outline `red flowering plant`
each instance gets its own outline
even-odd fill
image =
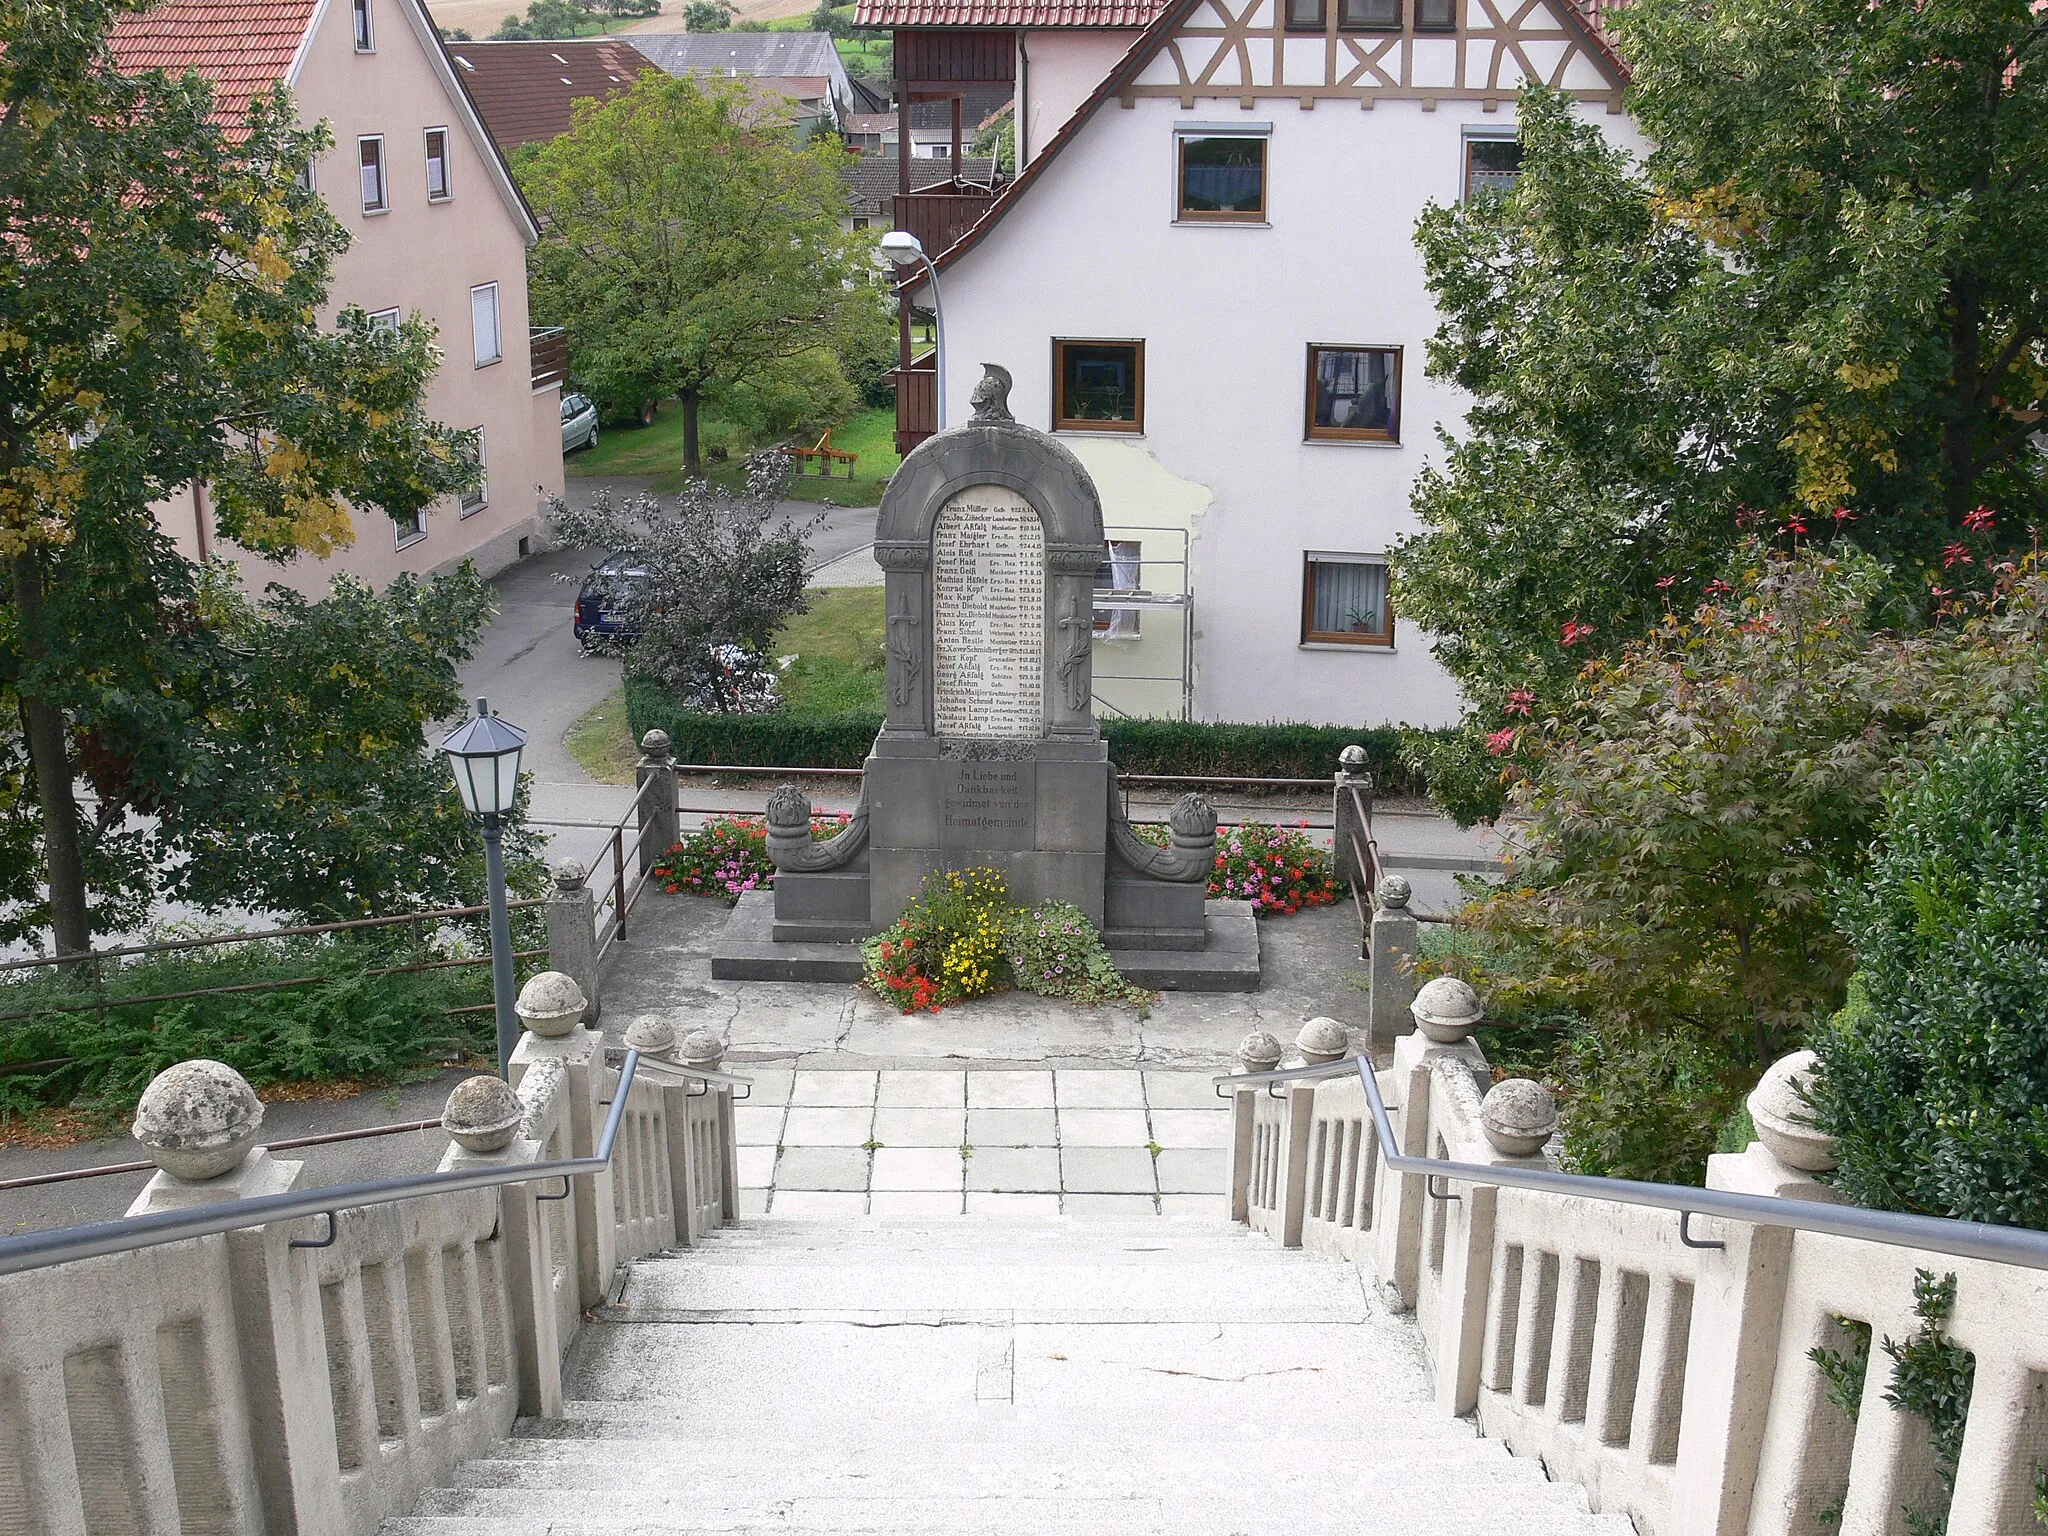
[[[1006,884],[998,871],[984,867],[958,871],[935,871],[927,876],[924,888],[889,929],[862,942],[865,982],[901,1012],[937,1011],[954,1002],[1002,990],[1012,983],[1003,952],[1004,929],[1013,912]]]
[[[1239,826],[1219,828],[1214,863],[1206,890],[1210,899],[1251,900],[1258,918],[1293,914],[1335,902],[1342,892],[1334,877],[1331,856],[1309,838],[1305,821],[1289,827],[1249,820]],[[1137,835],[1166,847],[1168,834],[1164,827],[1140,826]]]
[[[772,887],[775,870],[767,855],[765,819],[757,816],[715,815],[668,850],[654,865],[649,874],[667,893],[717,897],[732,907],[749,891]],[[816,841],[836,836],[851,819],[847,813],[813,816],[812,835]]]

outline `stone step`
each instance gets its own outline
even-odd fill
[[[627,1529],[741,1530],[774,1528],[777,1523],[842,1532],[962,1531],[1007,1536],[1123,1530],[1200,1533],[1211,1536],[1250,1531],[1369,1530],[1376,1536],[1430,1536],[1448,1529],[1572,1536],[1603,1528],[1587,1512],[1583,1491],[1549,1483],[1496,1488],[1369,1481],[1355,1493],[1337,1484],[1296,1494],[1275,1493],[1230,1465],[1208,1469],[1180,1489],[1098,1497],[1064,1494],[916,1497],[879,1489],[865,1496],[786,1496],[772,1486],[746,1498],[727,1488],[638,1492],[587,1489],[483,1488],[435,1490],[424,1497],[414,1516],[545,1523],[544,1530]]]
[[[1635,1528],[1626,1516],[1484,1506],[1410,1520],[1398,1511],[1363,1516],[1354,1509],[1270,1518],[1260,1514],[1207,1518],[1198,1513],[1156,1514],[1117,1508],[1095,1513],[1084,1521],[1054,1522],[1029,1509],[1015,1519],[970,1507],[922,1520],[893,1511],[874,1524],[819,1523],[807,1510],[798,1520],[777,1509],[760,1518],[721,1508],[568,1519],[503,1516],[416,1516],[386,1521],[379,1536],[666,1536],[680,1532],[741,1536],[880,1536],[1033,1536],[1048,1530],[1063,1536],[1362,1536],[1504,1536],[1635,1536]]]

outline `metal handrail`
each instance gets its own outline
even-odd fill
[[[598,1173],[608,1167],[640,1059],[638,1050],[627,1050],[604,1127],[592,1155],[472,1169],[443,1170],[284,1193],[0,1238],[0,1276],[282,1221],[422,1197],[553,1179]]]
[[[1502,1165],[1477,1164],[1401,1153],[1368,1056],[1361,1055],[1344,1061],[1263,1073],[1216,1075],[1214,1083],[1244,1085],[1329,1078],[1354,1069],[1362,1082],[1385,1166],[1394,1172],[1671,1210],[1681,1215],[1681,1236],[1696,1247],[1684,1224],[1695,1215],[1852,1238],[1982,1260],[2048,1270],[2048,1232],[1802,1200]]]

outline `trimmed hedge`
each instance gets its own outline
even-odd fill
[[[1355,728],[1288,724],[1218,724],[1148,719],[1108,719],[1100,722],[1113,762],[1126,773],[1326,779],[1336,771],[1340,750],[1353,743],[1362,746],[1380,793],[1423,793],[1421,778],[1401,755],[1407,733],[1396,727]],[[654,727],[666,731],[679,762],[721,765],[860,768],[883,722],[880,713],[862,711],[824,716],[708,714],[682,709],[651,680],[629,676],[626,683],[627,717],[635,740]]]

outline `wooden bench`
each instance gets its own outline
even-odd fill
[[[846,465],[846,477],[850,480],[854,478],[858,455],[853,452],[832,448],[831,443],[831,430],[828,429],[813,447],[791,447],[788,451],[797,462],[798,474],[806,473],[808,464],[813,461],[818,462],[820,476],[830,478],[835,465],[842,462]]]

